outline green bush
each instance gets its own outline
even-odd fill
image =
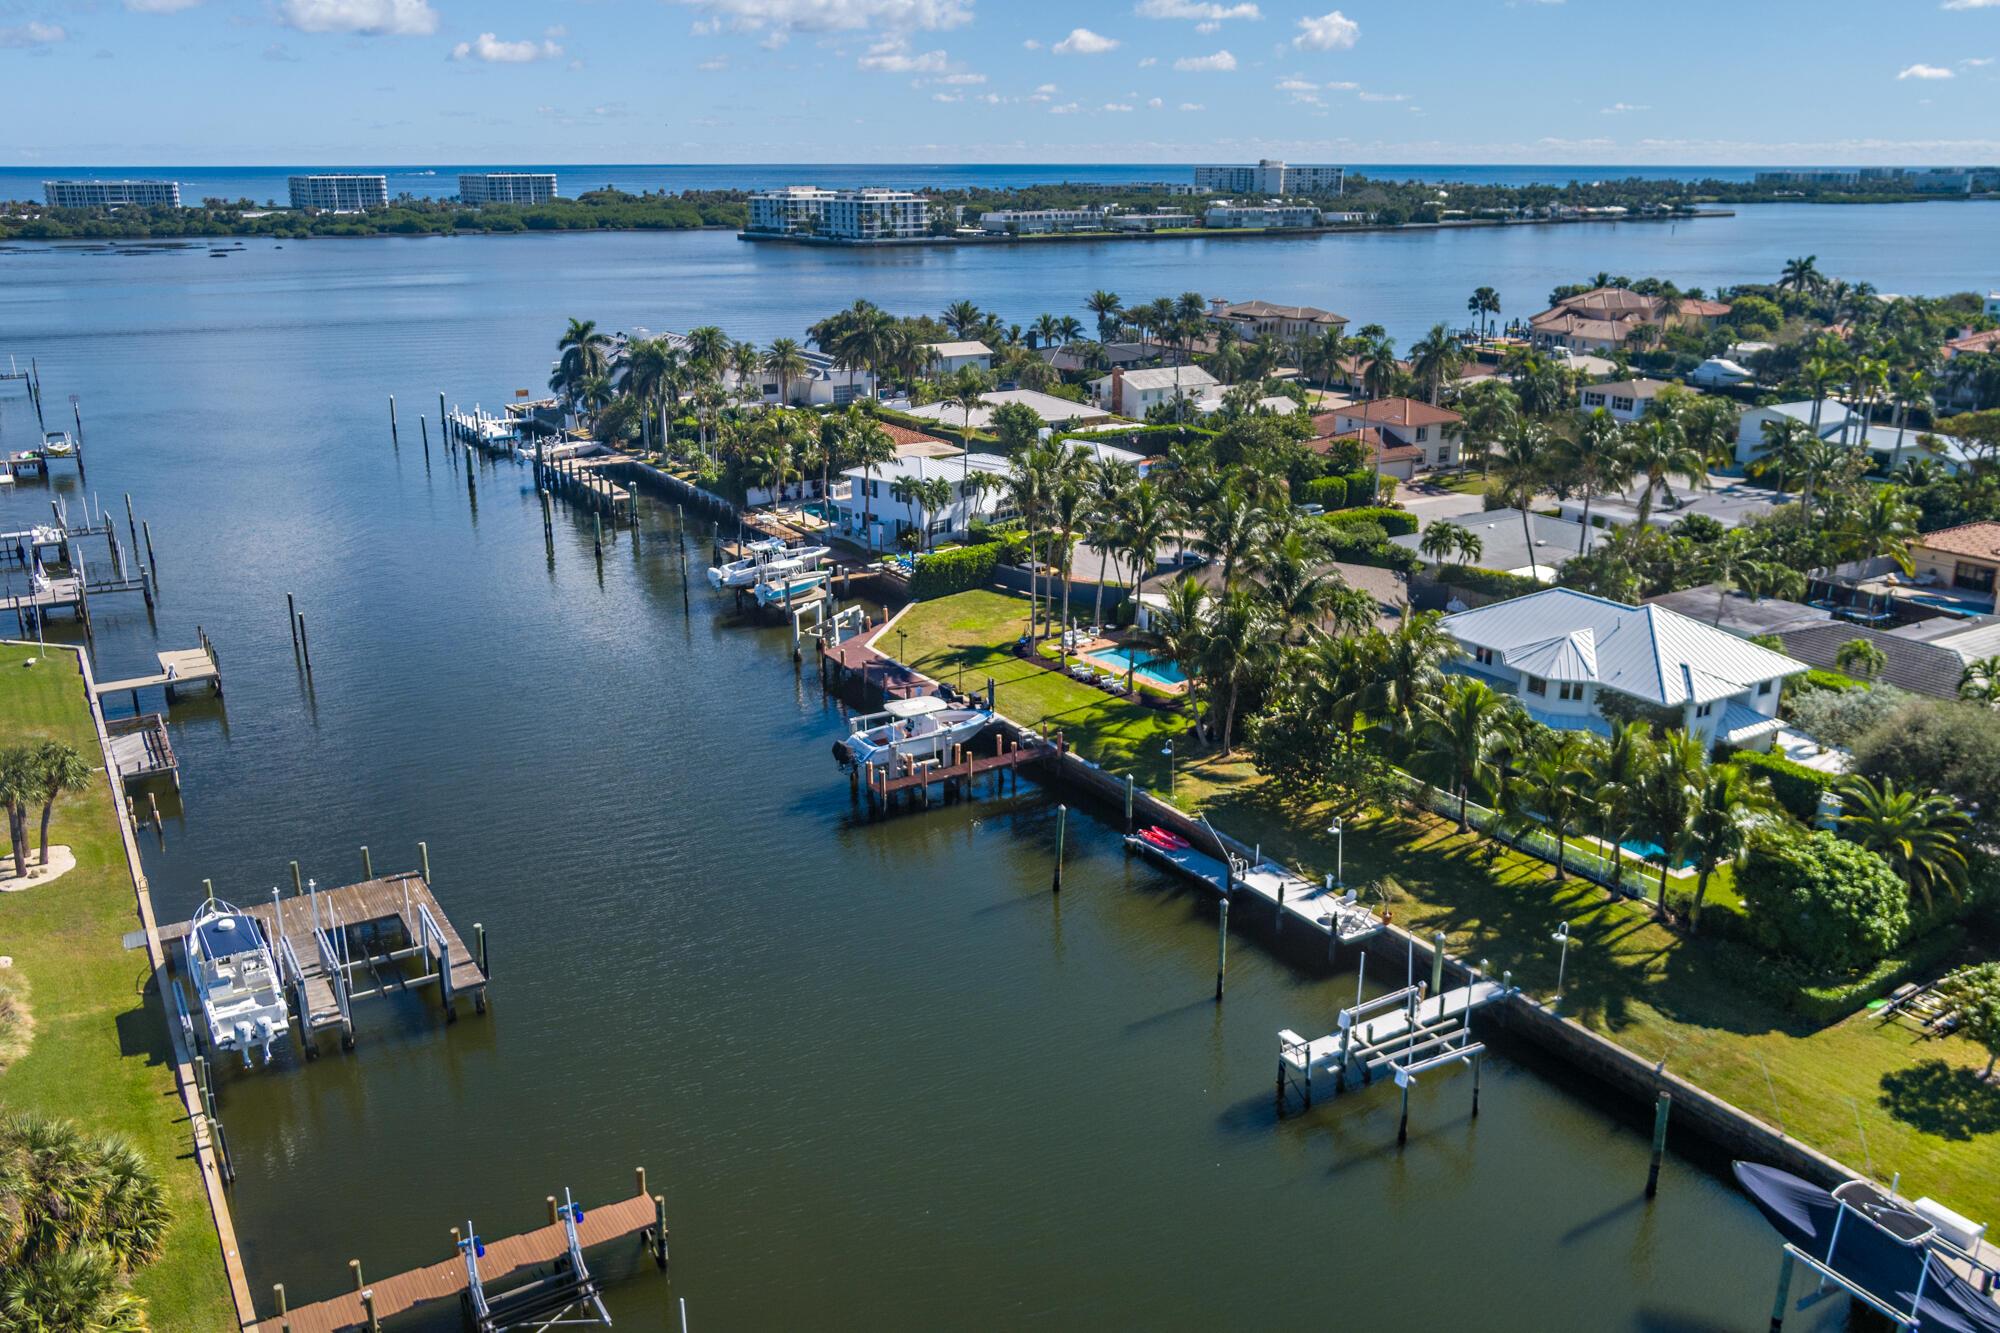
[[[1455,588],[1489,595],[1499,599],[1509,599],[1540,591],[1546,586],[1527,576],[1476,567],[1449,566],[1440,571],[1441,580]]]
[[[1346,478],[1347,502],[1352,505],[1368,505],[1374,502],[1377,492],[1376,474],[1372,470],[1362,469],[1348,474]]]
[[[1327,510],[1343,509],[1347,502],[1347,484],[1345,478],[1336,476],[1317,478],[1307,483],[1303,491],[1302,503],[1317,503]]]
[[[1408,535],[1417,531],[1418,524],[1416,516],[1404,510],[1386,507],[1360,507],[1344,510],[1339,516],[1342,521],[1353,520],[1373,521],[1380,524],[1388,536]]]
[[[910,588],[913,599],[923,600],[987,586],[991,581],[1003,549],[1002,544],[997,542],[925,555],[918,558],[911,579]]]
[[[1911,942],[1880,959],[1874,966],[1845,982],[1798,986],[1783,999],[1788,1008],[1818,1023],[1836,1022],[1873,999],[1886,996],[1905,981],[1934,976],[1946,958],[1957,950],[1962,940],[1954,931],[1938,930]]]
[[[1109,445],[1151,456],[1164,455],[1170,446],[1184,440],[1212,438],[1216,432],[1199,427],[1184,425],[1162,425],[1158,426],[1135,426],[1128,429],[1061,433],[1056,436],[1056,440],[1072,440]]]
[[[1902,881],[1879,855],[1821,830],[1766,837],[1753,846],[1736,878],[1754,940],[1768,952],[1793,960],[1814,979],[1845,977],[1880,960],[1901,942],[1909,926],[1908,890]]]
[[[1766,777],[1777,800],[1786,810],[1803,823],[1810,825],[1818,818],[1821,794],[1837,781],[1837,776],[1801,765],[1780,755],[1753,751],[1742,751],[1734,754],[1734,762]]]
[[[1842,692],[1866,688],[1866,683],[1836,671],[1814,668],[1806,672],[1803,677],[1798,679],[1795,688],[1838,691]]]

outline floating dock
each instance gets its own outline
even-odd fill
[[[274,890],[271,901],[244,906],[267,934],[301,1031],[301,1045],[308,1059],[316,1057],[319,1032],[337,1030],[343,1048],[353,1048],[355,1029],[353,1006],[360,1001],[436,984],[448,1022],[456,1019],[456,998],[469,992],[479,1013],[485,1011],[488,979],[484,930],[475,924],[476,946],[469,949],[431,890],[426,871],[376,877],[335,889],[319,889],[311,883],[287,899]],[[179,940],[188,932],[187,922],[160,930],[162,941]],[[400,965],[414,959],[422,970],[410,977]]]
[[[455,1253],[448,1259],[365,1285],[358,1261],[349,1262],[357,1290],[295,1309],[286,1309],[282,1285],[276,1288],[279,1312],[245,1328],[244,1333],[369,1333],[400,1319],[433,1327],[440,1303],[457,1302],[474,1333],[584,1325],[610,1326],[610,1318],[601,1304],[601,1282],[588,1271],[584,1251],[636,1239],[663,1272],[669,1263],[664,1197],[647,1193],[644,1169],[639,1170],[637,1193],[614,1203],[585,1209],[549,1198],[551,1221],[538,1228],[488,1243],[471,1229],[452,1228]]]

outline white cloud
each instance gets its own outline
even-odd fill
[[[2000,0],[1946,0],[1940,7],[1946,10],[1967,10],[2000,7]]]
[[[1103,105],[1102,110],[1108,112],[1126,113],[1134,111],[1134,105],[1126,103],[1109,102]]]
[[[1298,78],[1288,78],[1279,82],[1276,86],[1280,91],[1293,92],[1314,92],[1318,90],[1318,84]]]
[[[474,59],[490,63],[528,63],[542,59],[560,57],[563,49],[552,41],[537,42],[532,40],[502,41],[493,32],[483,32],[472,42],[460,42],[453,48],[452,59],[459,61]]]
[[[1050,83],[1045,83],[1037,87],[1027,100],[1031,102],[1049,102],[1057,91],[1057,85]]]
[[[947,93],[940,92],[932,94],[932,101],[942,103],[957,103],[964,101],[964,95],[960,93]]]
[[[1120,41],[1096,33],[1086,28],[1079,27],[1072,30],[1068,36],[1055,44],[1052,49],[1057,55],[1097,55],[1112,50],[1120,45]]]
[[[1186,57],[1175,60],[1173,68],[1178,71],[1187,72],[1223,72],[1232,71],[1237,68],[1237,62],[1232,53],[1225,49],[1211,55],[1199,57]]]
[[[62,26],[34,21],[25,24],[0,28],[0,48],[19,49],[47,46],[66,40],[68,34]]]
[[[1150,110],[1161,110],[1164,106],[1164,102],[1162,98],[1154,97],[1148,100],[1147,105]]]
[[[1072,102],[1049,107],[1049,115],[1063,115],[1074,114],[1080,109],[1078,103]]]
[[[1393,103],[1408,101],[1407,95],[1398,93],[1392,94],[1365,91],[1358,93],[1359,100],[1366,102]]]
[[[283,21],[304,32],[418,36],[435,33],[439,17],[425,0],[281,0],[280,11]]]
[[[1156,66],[1158,62],[1157,57],[1149,56],[1141,59],[1138,63],[1138,68],[1150,68]]]
[[[946,30],[972,22],[973,0],[678,0],[682,4],[704,11],[711,19],[741,30],[775,29],[814,32],[858,31],[879,25],[887,30]]]
[[[1032,51],[1037,51],[1043,49],[1043,44],[1038,40],[1030,38],[1023,41],[1023,48]]]
[[[201,0],[124,0],[125,8],[133,12],[150,13],[174,13],[193,7]]]
[[[719,72],[729,68],[729,58],[725,55],[719,55],[702,61],[696,66],[697,70],[704,72]]]
[[[856,63],[860,69],[872,72],[938,74],[944,73],[948,64],[948,55],[942,50],[914,53],[909,50],[906,40],[900,37],[893,37],[873,44]]]
[[[1359,37],[1359,25],[1337,9],[1321,16],[1301,18],[1296,25],[1300,31],[1292,40],[1292,45],[1300,49],[1322,51],[1353,48]]]
[[[1958,62],[1961,67],[1977,68],[1988,66],[1994,63],[1994,59],[1990,57],[1982,58],[1965,58]]]
[[[1622,102],[1617,102],[1601,109],[1601,114],[1612,115],[1646,111],[1650,109],[1649,105],[1639,104],[1630,104]]]
[[[1133,12],[1140,17],[1151,19],[1174,20],[1194,20],[1213,23],[1236,19],[1257,20],[1263,16],[1255,3],[1240,3],[1229,5],[1192,0],[1140,0]]]
[[[1358,83],[1350,81],[1337,81],[1323,84],[1321,88],[1325,91],[1356,91],[1361,87]]]
[[[1192,102],[1183,102],[1179,104],[1179,110],[1185,112],[1199,112],[1205,109],[1203,104]]]
[[[1916,79],[1921,80],[1944,80],[1954,78],[1953,72],[1949,68],[1918,63],[1904,68],[1897,75],[1898,80]]]

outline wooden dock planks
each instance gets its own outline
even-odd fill
[[[440,1301],[455,1300],[468,1288],[464,1258],[456,1256],[370,1284],[376,1320],[383,1322]],[[498,1289],[527,1270],[556,1261],[568,1250],[565,1226],[557,1222],[487,1244],[480,1266],[482,1283],[490,1289]],[[244,1333],[338,1333],[369,1328],[368,1312],[359,1291],[291,1310],[287,1316],[271,1316],[246,1329]],[[654,1199],[641,1192],[613,1204],[585,1209],[584,1221],[578,1226],[579,1239],[585,1250],[646,1232],[660,1220]]]
[[[163,716],[153,713],[106,723],[111,755],[118,777],[128,785],[161,774],[174,775],[178,784],[177,764]]]
[[[161,671],[152,675],[98,683],[96,690],[98,696],[156,686],[176,687],[193,683],[211,682],[220,687],[219,666],[211,653],[205,648],[162,651],[156,655]]]

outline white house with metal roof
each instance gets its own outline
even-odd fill
[[[933,374],[948,375],[968,366],[983,372],[991,373],[993,350],[981,341],[966,340],[925,344],[925,349],[931,356]]]
[[[1867,451],[1876,472],[1889,473],[1909,459],[1920,457],[1933,459],[1954,474],[1969,460],[1966,444],[1956,437],[1866,420],[1842,403],[1829,398],[1819,404],[1817,434],[1821,439],[1841,442]],[[1806,400],[1752,408],[1740,416],[1735,455],[1738,463],[1747,467],[1768,451],[1767,423],[1788,419],[1812,426],[1814,402]],[[1924,445],[1925,436],[1936,441],[1935,453]]]
[[[982,474],[1007,475],[1008,459],[991,453],[957,451],[945,456],[907,455],[872,468],[852,467],[844,470],[829,492],[836,509],[832,521],[840,534],[873,551],[897,548],[906,532],[928,533],[930,539],[966,531],[974,519],[993,520],[1011,513],[1011,502],[1005,491],[988,489],[976,479]],[[908,499],[901,483],[941,478],[948,485],[946,504],[932,511]]]
[[[1679,715],[1679,724],[1711,746],[1719,740],[1741,748],[1766,749],[1782,726],[1776,715],[1783,679],[1808,669],[1804,663],[1657,605],[1633,607],[1561,587],[1443,617],[1441,623],[1465,654],[1453,667],[1516,697],[1534,719],[1552,728],[1610,733],[1602,705],[1607,692]]]

